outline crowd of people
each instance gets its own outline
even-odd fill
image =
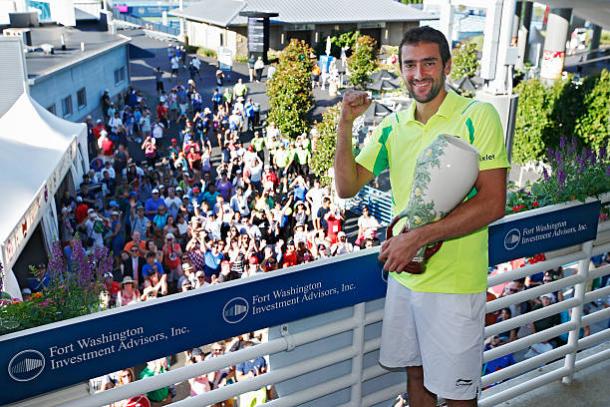
[[[486,315],[486,325],[492,325],[534,311],[550,306],[574,295],[574,287],[569,288],[544,294]],[[514,341],[520,338],[569,322],[571,318],[571,308],[558,313],[545,317],[531,323],[508,330],[487,338],[485,345],[485,351]],[[567,269],[568,275],[564,267],[559,267],[536,273],[526,277],[506,283],[498,295],[490,289],[487,294],[487,301],[491,301],[497,298],[515,294],[537,287],[544,284],[549,284],[575,272],[575,269]],[[521,360],[530,358],[557,348],[568,343],[568,331],[549,339],[533,344],[526,350],[517,355],[511,353],[486,363],[483,368],[483,374],[489,374],[516,363]],[[583,313],[586,315],[599,309],[610,307],[610,296],[583,305]],[[540,254],[531,258],[515,260],[509,263],[511,268],[516,269],[545,260],[545,256]],[[610,275],[588,281],[587,291],[604,287],[610,286]],[[610,264],[610,253],[592,257],[590,264],[590,269],[594,269]],[[583,337],[591,335],[591,326],[585,325],[580,329],[579,336]]]
[[[378,221],[364,208],[358,223],[358,235],[350,242],[344,230],[346,211],[336,203],[330,190],[310,173],[310,165],[315,129],[291,139],[272,123],[262,123],[259,106],[249,95],[248,86],[240,79],[230,86],[215,89],[209,101],[204,99],[197,83],[199,69],[189,69],[190,79],[184,83],[179,80],[180,70],[195,66],[176,50],[169,54],[172,88],[166,94],[163,74],[156,70],[157,94],[154,101],[133,87],[114,101],[106,92],[102,98],[103,117],[95,122],[88,117],[90,167],[75,195],[66,194],[61,201],[60,238],[67,246],[72,239],[79,238],[86,249],[104,246],[110,249],[114,260],[114,272],[104,275],[106,290],[105,307],[119,307],[280,269],[350,252],[377,244]],[[222,373],[190,380],[191,396],[266,371],[264,359]],[[138,376],[145,377],[170,369],[167,358],[150,363]],[[105,388],[136,378],[133,368],[109,376]],[[186,359],[190,363],[214,356],[214,347],[189,350]],[[172,388],[146,396],[151,402],[163,402],[174,394]],[[237,349],[221,342],[222,352]],[[245,347],[252,343],[247,340],[239,342]]]

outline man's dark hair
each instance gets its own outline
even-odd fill
[[[402,70],[402,47],[405,45],[413,45],[422,42],[434,43],[438,45],[442,61],[444,67],[451,57],[449,46],[446,38],[443,33],[429,26],[423,26],[411,29],[406,32],[399,46],[399,55],[398,53],[400,67]]]

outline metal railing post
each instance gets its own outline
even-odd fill
[[[583,308],[583,304],[585,296],[585,288],[588,283],[589,265],[593,246],[593,242],[589,241],[581,245],[582,250],[587,256],[578,262],[578,274],[584,278],[581,282],[575,285],[574,292],[574,298],[578,300],[577,306],[572,308],[570,321],[576,323],[574,329],[569,331],[568,341],[568,345],[574,347],[574,351],[566,355],[564,365],[568,372],[562,379],[563,384],[571,384],[573,379],[576,357],[578,349],[577,348],[581,326]]]
[[[356,382],[351,385],[351,406],[358,407],[361,405],[362,391],[363,363],[365,340],[365,332],[366,318],[365,303],[359,303],[354,306],[354,315],[353,319],[357,322],[357,326],[353,330],[353,341],[352,345],[356,355],[352,359],[352,376],[357,378]]]

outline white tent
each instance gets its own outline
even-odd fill
[[[71,170],[76,186],[80,183],[84,174],[88,169],[87,138],[86,126],[61,119],[49,112],[24,93],[0,119],[0,185],[4,194],[0,202],[0,238],[2,263],[4,268],[4,290],[18,298],[22,297],[12,268],[36,227],[42,220],[43,231],[47,247],[58,238],[57,210],[53,197],[66,174]]]

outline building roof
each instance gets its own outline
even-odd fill
[[[247,24],[247,18],[240,16],[239,11],[277,12],[280,16],[271,18],[273,23],[296,24],[328,24],[374,22],[401,22],[425,20],[439,18],[410,5],[406,5],[392,0],[334,0],[330,1],[318,0],[226,0],[222,1],[214,0],[204,0],[182,10],[172,10],[169,14],[191,20],[217,25],[222,27]]]
[[[27,52],[26,61],[29,83],[32,85],[48,76],[73,65],[128,43],[130,39],[124,36],[111,34],[107,32],[95,31],[84,31],[72,28],[57,26],[52,26],[31,28],[32,47],[39,47],[43,44],[51,44],[54,48],[54,54],[45,55],[43,51]],[[63,32],[66,48],[65,52],[61,50],[61,36]],[[81,42],[84,43],[85,51],[81,51]]]

